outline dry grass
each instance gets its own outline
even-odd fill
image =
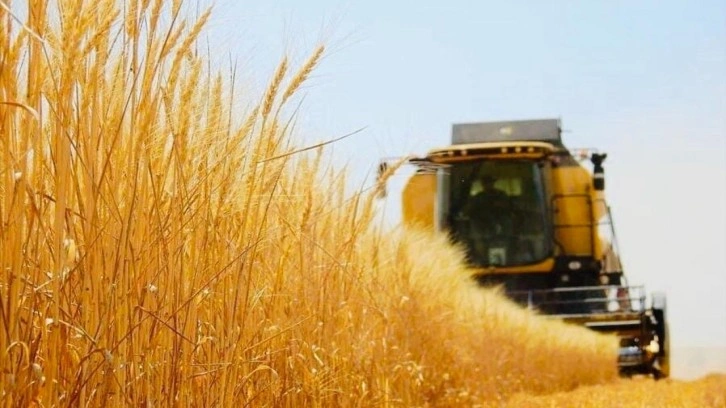
[[[611,380],[615,375],[615,346],[613,340],[532,316],[503,300],[498,294],[473,287],[461,262],[461,254],[439,237],[413,232],[382,232],[372,225],[374,194],[346,194],[343,174],[327,167],[321,149],[298,155],[290,140],[290,119],[284,110],[325,50],[316,48],[308,62],[292,74],[285,58],[262,98],[232,93],[232,80],[210,70],[194,46],[209,13],[190,23],[182,19],[180,1],[33,1],[21,26],[4,0],[0,12],[0,317],[0,402],[3,406],[54,405],[254,406],[451,405],[499,401],[521,391],[540,393]],[[260,100],[247,112],[233,110],[233,99]]]
[[[645,378],[638,378],[631,380],[623,380],[613,384],[584,387],[572,392],[555,394],[546,396],[534,397],[527,395],[519,395],[511,399],[505,406],[517,407],[524,406],[533,408],[546,407],[590,407],[653,408],[667,407],[678,408],[721,408],[726,407],[726,375],[710,375],[696,381],[688,382],[673,380],[655,381]]]

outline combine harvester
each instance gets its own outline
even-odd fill
[[[446,231],[454,242],[465,248],[474,279],[484,286],[501,286],[511,299],[538,312],[601,332],[617,334],[620,339],[619,368],[622,375],[651,374],[656,378],[669,377],[669,340],[664,294],[654,292],[648,309],[644,286],[629,286],[621,267],[610,210],[604,198],[605,183],[603,165],[606,155],[593,149],[569,150],[563,145],[559,119],[462,124],[453,125],[452,145],[430,151],[425,157],[407,159],[418,168],[404,188],[402,199],[403,219],[406,225]],[[379,167],[380,175],[386,174],[394,159],[383,161]]]

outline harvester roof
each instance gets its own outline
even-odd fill
[[[535,120],[520,120],[454,124],[452,130],[452,145],[495,142],[534,141],[546,142],[560,148],[564,147],[561,138],[561,127],[559,119],[539,119]]]

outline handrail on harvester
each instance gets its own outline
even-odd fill
[[[507,292],[512,298],[524,304],[530,309],[538,309],[546,311],[553,306],[557,311],[551,314],[561,315],[582,314],[584,309],[589,311],[587,313],[610,314],[621,314],[625,312],[640,312],[644,310],[646,297],[644,285],[632,286],[604,285],[602,286],[568,287],[514,291]]]

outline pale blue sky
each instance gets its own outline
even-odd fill
[[[210,47],[220,61],[237,60],[245,89],[260,92],[284,52],[299,62],[322,40],[331,50],[307,86],[298,129],[299,137],[316,141],[332,138],[367,125],[366,131],[334,146],[337,162],[348,163],[357,184],[369,175],[380,157],[420,153],[448,142],[452,122],[562,117],[566,143],[573,147],[597,147],[609,153],[606,168],[609,194],[630,281],[668,292],[674,346],[705,345],[726,346],[726,4],[723,0],[679,1],[437,1],[217,0],[209,33]],[[393,195],[405,179],[401,176],[391,186]]]

